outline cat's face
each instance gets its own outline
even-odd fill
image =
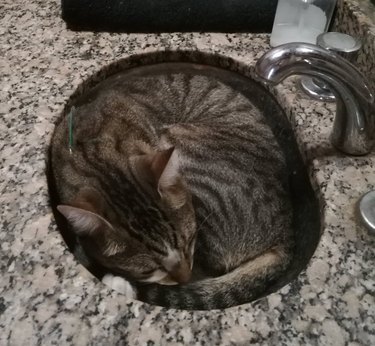
[[[186,283],[190,279],[193,260],[196,232],[195,217],[190,194],[179,172],[178,165],[178,157],[175,151],[169,150],[137,158],[134,162],[133,170],[140,178],[138,183],[151,182],[146,187],[150,189],[154,189],[154,193],[148,194],[153,201],[139,203],[137,198],[133,198],[126,212],[120,213],[109,207],[108,198],[103,191],[100,193],[92,188],[82,188],[72,202],[67,205],[58,205],[58,210],[67,218],[87,253],[112,272],[143,282],[158,282],[162,284]]]

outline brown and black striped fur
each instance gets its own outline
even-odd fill
[[[73,150],[69,152],[67,116],[57,126],[52,143],[52,168],[61,205],[59,209],[71,223],[84,249],[90,257],[112,272],[135,281],[138,298],[148,303],[177,308],[194,309],[224,308],[248,302],[261,293],[267,282],[285,269],[291,257],[291,212],[284,158],[274,136],[259,111],[243,96],[215,79],[204,76],[174,73],[159,75],[140,76],[127,72],[126,76],[117,75],[98,86],[78,105],[74,115]],[[190,279],[192,262],[194,271],[203,273],[203,279]]]

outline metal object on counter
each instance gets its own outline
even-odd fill
[[[361,48],[362,44],[360,40],[346,34],[337,32],[328,32],[318,35],[316,44],[322,48],[334,52],[352,63],[356,60],[358,53]],[[329,85],[323,81],[317,78],[304,77],[300,79],[299,83],[301,90],[311,97],[318,100],[328,102],[334,102],[336,98]]]
[[[360,40],[349,35],[344,33],[334,32],[329,32],[321,34],[317,37],[317,45],[327,50],[334,52],[342,57],[347,60],[353,63],[357,59],[358,53],[362,46],[362,44]]]
[[[366,79],[355,66],[335,53],[315,45],[302,43],[289,43],[272,49],[263,55],[258,61],[255,67],[257,78],[265,84],[277,85],[290,75],[305,75],[319,78],[329,85],[336,96],[337,110],[331,135],[331,142],[338,149],[348,154],[355,155],[363,155],[369,153],[375,141],[375,105],[374,96]]]
[[[359,209],[359,214],[361,219],[363,223],[371,233],[375,235],[375,190],[372,190],[361,197],[358,207]]]
[[[316,78],[306,77],[302,77],[298,82],[301,90],[306,94],[312,98],[320,101],[329,102],[336,102],[336,96],[332,92],[327,84],[320,80]]]

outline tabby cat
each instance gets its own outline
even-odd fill
[[[171,71],[157,74],[152,66],[140,73],[135,69],[114,76],[101,83],[76,104],[71,134],[68,114],[56,127],[51,146],[51,166],[59,201],[58,210],[68,220],[84,251],[92,261],[101,265],[113,274],[130,280],[137,298],[148,303],[182,309],[205,309],[224,308],[249,302],[260,294],[268,282],[281,273],[290,262],[292,249],[291,209],[284,157],[270,128],[257,108],[244,96],[216,78],[203,73]]]

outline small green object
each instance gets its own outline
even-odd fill
[[[74,116],[75,108],[73,105],[68,115],[68,119],[69,137],[69,149],[70,153],[72,153],[73,145],[73,118]]]

